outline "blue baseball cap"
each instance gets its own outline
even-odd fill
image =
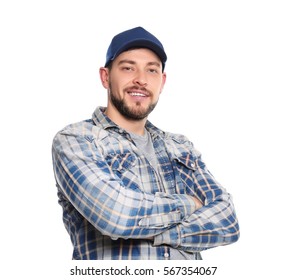
[[[115,59],[119,54],[132,48],[147,48],[151,50],[158,55],[162,63],[162,67],[164,71],[164,69],[167,58],[167,56],[165,52],[162,44],[157,38],[142,27],[138,27],[122,32],[113,37],[106,54],[106,60],[105,67],[107,67],[109,63]]]

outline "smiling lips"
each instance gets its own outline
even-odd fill
[[[131,89],[127,91],[128,94],[133,97],[148,97],[150,96],[148,92],[146,92],[146,90],[135,89]]]
[[[146,97],[148,95],[136,92],[130,92],[132,93],[127,93],[132,96]]]

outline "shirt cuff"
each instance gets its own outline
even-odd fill
[[[192,196],[185,194],[173,194],[173,196],[176,200],[177,201],[178,209],[181,213],[182,217],[180,218],[184,219],[188,217],[193,213],[194,213],[196,209],[196,205],[193,199],[192,200]]]
[[[169,228],[178,224],[189,217],[196,209],[196,206],[194,201],[190,195],[182,194],[174,194],[173,193],[172,198],[175,202],[176,207],[177,211],[172,211],[168,213],[162,213],[152,214],[145,217],[140,220],[138,224],[140,227],[144,227],[150,229],[156,229]]]
[[[155,236],[154,239],[153,245],[156,246],[158,246],[164,244],[172,246],[173,248],[177,248],[181,243],[180,225],[178,225],[174,227],[169,229],[166,231],[160,234]]]
[[[139,222],[138,226],[150,229],[154,229],[167,228],[177,224],[181,222],[181,215],[180,211],[174,211],[172,212],[171,212],[163,214],[156,214],[147,216],[139,221]]]

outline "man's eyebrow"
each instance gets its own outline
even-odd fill
[[[134,65],[136,64],[136,62],[132,60],[124,59],[122,61],[121,59],[118,63],[118,65],[120,65],[126,63]],[[156,61],[152,62],[148,62],[147,65],[150,66],[155,66],[160,67],[160,63]]]
[[[131,60],[123,59],[125,60],[120,60],[118,63],[118,65],[126,63],[131,64],[136,64],[135,61]]]
[[[160,67],[160,63],[156,61],[152,62],[150,62],[146,65],[150,66],[154,66],[152,65],[159,67]]]

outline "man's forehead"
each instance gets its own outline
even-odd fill
[[[150,50],[146,48],[138,48],[134,49],[131,49],[123,52],[114,60],[118,63],[129,63],[134,64],[138,61],[143,61],[146,63],[156,64],[161,65],[161,61],[157,54]]]

